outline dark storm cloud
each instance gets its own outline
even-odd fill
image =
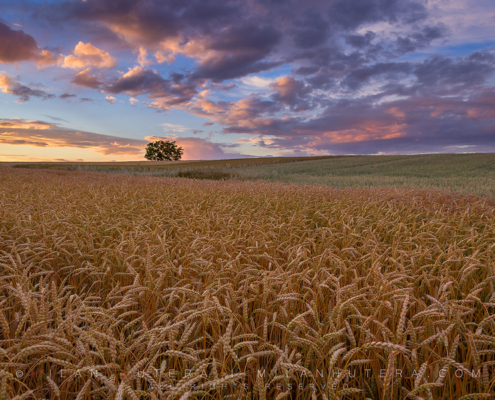
[[[21,30],[15,30],[0,21],[0,63],[9,63],[33,59],[37,56],[39,49],[35,39]]]

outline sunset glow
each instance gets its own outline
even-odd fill
[[[261,1],[219,0],[201,1],[185,0],[149,1],[73,0],[68,1],[6,0],[0,6],[0,161],[69,160],[143,160],[145,143],[156,138],[174,140],[184,148],[184,159],[214,159],[259,156],[339,154],[392,154],[438,152],[495,152],[495,40],[495,6],[492,0],[401,0]]]

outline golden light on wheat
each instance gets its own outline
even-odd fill
[[[481,399],[490,397],[495,387],[495,212],[492,204],[480,198],[430,190],[408,189],[348,189],[261,182],[216,181],[120,176],[83,172],[18,170],[0,169],[0,399],[283,399]]]

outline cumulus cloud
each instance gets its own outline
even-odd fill
[[[93,89],[97,89],[98,88],[102,85],[102,81],[96,76],[94,75],[90,75],[90,68],[88,68],[75,74],[74,78],[73,78],[72,82],[78,85],[88,87]]]
[[[111,96],[106,96],[105,99],[106,100],[111,104],[114,104],[116,99],[115,97]]]
[[[63,61],[62,67],[74,69],[83,69],[87,67],[104,68],[112,68],[116,66],[117,60],[105,51],[97,48],[90,43],[84,43],[80,41],[75,47],[73,54],[65,57]]]
[[[134,67],[117,79],[109,84],[105,89],[109,93],[114,94],[125,93],[131,96],[136,96],[146,94],[152,101],[148,105],[153,108],[165,110],[188,102],[197,92],[195,84],[188,81],[181,75],[177,74],[171,79],[164,79],[157,71],[140,67]]]
[[[19,82],[12,76],[3,71],[0,74],[0,90],[5,93],[13,95],[18,97],[17,102],[21,103],[30,100],[31,97],[35,97],[43,99],[43,100],[55,97],[53,94],[46,93],[45,91],[38,89],[34,89],[30,87],[24,85]]]
[[[63,57],[62,55],[53,53],[53,52],[43,48],[36,58],[36,64],[39,69],[40,69],[56,65],[60,65],[63,61]]]
[[[39,52],[39,48],[34,38],[21,30],[15,30],[0,21],[0,63],[9,63],[35,59]]]
[[[139,64],[143,67],[147,67],[148,66],[152,63],[151,59],[148,59],[148,54],[146,48],[145,48],[142,46],[140,46],[138,50],[139,52],[137,60]]]
[[[307,98],[307,94],[312,90],[304,84],[304,82],[296,80],[292,77],[285,76],[278,79],[270,85],[276,92],[272,97],[275,101],[289,106],[294,111],[305,111],[309,106]]]
[[[46,49],[40,49],[35,39],[30,35],[21,30],[15,30],[0,21],[0,63],[11,63],[23,61],[32,61],[36,62],[38,67],[40,68],[60,63],[60,58],[61,57]]]

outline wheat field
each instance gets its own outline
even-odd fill
[[[325,156],[313,157],[281,157],[199,161],[161,162],[123,162],[107,163],[103,162],[89,163],[58,162],[46,163],[11,163],[16,168],[45,169],[102,172],[120,174],[173,177],[190,177],[200,179],[216,179],[259,180],[290,183],[323,184],[335,187],[404,187],[431,188],[484,196],[495,197],[495,153],[467,153],[460,154],[374,155]]]
[[[52,171],[0,168],[0,399],[332,399],[486,399],[495,393],[495,212],[493,203],[483,198],[438,190],[403,188],[337,188],[270,182],[220,181],[116,175],[88,172]]]

